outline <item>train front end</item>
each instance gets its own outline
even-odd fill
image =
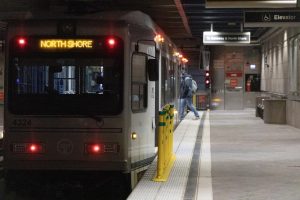
[[[57,21],[53,20],[47,21],[40,20],[9,24],[7,42],[5,78],[5,100],[4,143],[5,148],[4,161],[5,171],[39,170],[119,171],[124,172],[128,171],[127,154],[127,143],[126,126],[128,118],[125,114],[128,108],[124,107],[124,58],[125,46],[123,34],[124,30],[121,26],[109,29],[96,26],[97,22],[89,21]]]

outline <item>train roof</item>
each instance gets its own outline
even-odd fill
[[[106,11],[90,14],[74,15],[62,13],[32,13],[28,12],[22,17],[18,16],[17,18],[10,18],[6,20],[9,25],[9,21],[14,21],[14,22],[18,21],[22,22],[27,21],[31,21],[52,20],[69,20],[67,19],[74,20],[97,20],[107,22],[122,22],[128,24],[132,24],[147,28],[151,30],[157,34],[163,35],[166,40],[171,41],[161,28],[152,20],[150,16],[140,11],[136,10],[137,11]]]
[[[95,20],[110,21],[121,22],[125,22],[129,24],[134,24],[142,26],[145,26],[153,30],[158,30],[156,31],[162,32],[161,28],[157,25],[155,23],[151,18],[150,16],[140,11],[105,11],[96,13],[91,14],[79,15],[74,15],[62,13],[36,13],[26,12],[23,16],[11,17],[6,18],[8,19],[3,19],[3,20],[8,22],[13,21],[31,21],[38,20],[36,21],[45,20],[65,20],[69,19],[80,20],[84,19]]]

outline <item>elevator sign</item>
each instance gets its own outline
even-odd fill
[[[250,32],[233,33],[217,32],[212,32],[206,31],[204,32],[203,33],[203,43],[206,44],[212,44],[210,45],[216,44],[214,45],[223,44],[249,44],[250,42]]]
[[[287,26],[299,26],[300,24],[300,11],[245,11],[244,14],[244,26],[247,27],[278,27]]]

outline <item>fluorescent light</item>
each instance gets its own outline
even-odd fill
[[[250,69],[256,69],[256,65],[255,64],[251,64],[250,67]]]

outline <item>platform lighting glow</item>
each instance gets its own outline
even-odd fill
[[[160,43],[164,42],[164,38],[159,34],[155,36],[154,41],[156,42],[160,42]]]
[[[179,56],[179,52],[174,52],[173,56],[178,57]]]
[[[219,102],[223,101],[219,98],[215,98],[211,100],[214,102]]]
[[[179,54],[178,57],[181,58],[184,56],[181,54]]]
[[[0,139],[3,139],[3,131],[0,131]]]
[[[182,62],[187,63],[188,61],[188,59],[184,58],[182,58]]]

